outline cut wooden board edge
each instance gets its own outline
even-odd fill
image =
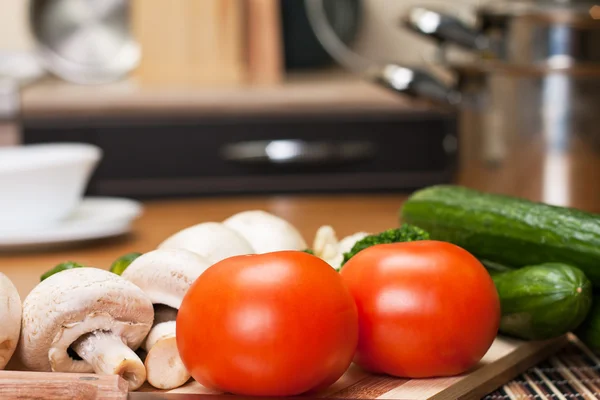
[[[117,375],[106,375],[46,372],[4,371],[0,370],[0,399],[68,399],[93,399],[100,398],[108,400],[126,400],[128,396],[128,383]]]
[[[551,340],[536,342],[524,342],[499,336],[489,353],[499,352],[503,355],[462,376],[454,377],[412,380],[397,378],[385,375],[375,375],[365,371],[353,364],[342,378],[319,394],[312,394],[310,397],[344,399],[390,399],[397,400],[401,399],[410,400],[422,399],[433,400],[479,399],[487,394],[492,392],[520,374],[564,348],[572,339],[568,335]],[[146,384],[139,391],[148,392],[213,395],[220,395],[224,393],[206,388],[195,381],[190,381],[185,385],[176,389],[165,391],[155,389]],[[488,357],[487,353],[483,361]]]
[[[559,351],[569,343],[570,338],[566,335],[552,340],[537,342],[526,342],[492,364],[486,365],[464,376],[448,378],[439,378],[428,380],[410,381],[382,395],[378,399],[396,399],[463,400],[478,399],[500,387],[528,369]],[[449,386],[441,391],[440,386]],[[430,384],[429,388],[423,388],[428,383]]]
[[[501,337],[496,344],[500,347],[497,351],[507,351],[499,358],[463,376],[444,378],[413,380],[396,378],[385,375],[372,375],[353,364],[345,375],[330,387],[317,394],[310,394],[310,398],[361,399],[403,399],[408,400],[425,399],[432,400],[479,399],[500,387],[535,365],[557,353],[569,343],[573,343],[586,353],[590,353],[589,349],[574,336],[570,335],[542,342],[521,342]],[[153,392],[157,394],[199,394],[220,396],[222,392],[209,389],[190,379],[187,384],[179,388],[166,391],[153,388],[147,383],[136,392]],[[13,378],[39,381],[43,373],[21,371],[4,371],[14,374]],[[59,381],[63,376],[73,380],[77,374],[51,373]],[[52,384],[46,388],[51,389]]]
[[[385,394],[395,389],[400,385],[410,382],[410,380],[397,378],[387,375],[375,375],[363,372],[364,376],[360,379],[348,386],[336,391],[332,388],[331,392],[327,392],[319,395],[318,397],[322,397],[340,399],[376,399]]]

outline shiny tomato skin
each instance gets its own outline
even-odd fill
[[[356,300],[359,316],[359,344],[354,362],[367,370],[407,378],[422,378],[446,376],[461,374],[477,364],[491,346],[497,334],[500,320],[500,302],[493,281],[481,263],[467,251],[450,243],[431,241],[417,241],[413,242],[379,245],[363,250],[347,262],[340,273]]]
[[[194,282],[184,298],[177,315],[176,334],[179,352],[184,364],[194,379],[208,388],[241,395],[256,396],[290,396],[321,389],[330,385],[340,378],[351,364],[358,341],[358,314],[353,298],[337,272],[322,260],[307,253],[291,251],[231,257],[210,267]]]

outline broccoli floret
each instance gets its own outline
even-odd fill
[[[370,235],[359,241],[353,246],[350,252],[344,253],[344,258],[342,264],[342,266],[351,258],[361,251],[369,247],[380,244],[385,244],[403,242],[407,242],[423,240],[429,240],[430,236],[427,232],[420,228],[412,225],[405,224],[397,229],[391,229],[375,235]]]
[[[311,249],[306,249],[301,252],[303,252],[313,255],[315,255],[314,251]]]

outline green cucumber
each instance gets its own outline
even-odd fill
[[[581,270],[569,265],[558,263],[546,263],[541,265],[529,266],[507,272],[493,274],[492,277],[500,298],[502,313],[500,328],[500,333],[527,340],[543,340],[561,336],[574,330],[580,326],[588,314],[593,302],[592,284]]]
[[[600,351],[600,293],[595,293],[593,299],[593,304],[585,320],[578,329],[574,332],[578,338],[592,350],[596,352]]]
[[[480,261],[484,266],[490,275],[493,276],[496,274],[498,274],[510,271],[516,270],[516,268],[511,268],[504,265],[489,261],[490,260],[480,260]]]
[[[511,197],[485,193],[457,186],[434,186],[415,192],[403,205],[400,215],[402,222],[418,226],[430,233],[431,239],[451,242],[467,250],[480,259],[489,261],[512,267],[519,267],[550,262],[558,262],[575,265],[582,270],[595,286],[600,286],[600,216],[574,209],[547,205]]]

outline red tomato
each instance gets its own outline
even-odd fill
[[[240,395],[271,396],[292,396],[331,385],[344,373],[351,363],[358,341],[358,315],[353,299],[338,273],[322,260],[306,253],[290,251],[231,257],[210,267],[194,283],[185,296],[178,313],[176,328],[178,348],[183,362],[194,379],[207,387]]]
[[[347,262],[340,273],[356,300],[359,316],[359,342],[355,362],[367,370],[407,378],[420,378],[457,375],[464,372],[474,366],[489,349],[497,334],[500,318],[500,302],[493,281],[481,263],[467,251],[450,243],[431,241],[418,241],[405,243],[379,245],[363,250]]]

